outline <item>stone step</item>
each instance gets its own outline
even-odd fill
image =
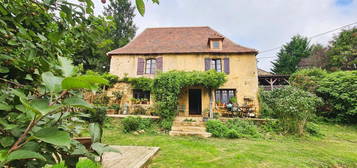
[[[203,117],[176,117],[174,121],[189,122],[203,122]],[[186,121],[188,120],[193,120],[191,121]]]
[[[173,131],[177,131],[190,132],[195,131],[206,132],[206,128],[205,127],[189,126],[179,126],[176,125],[172,126],[171,130]]]
[[[174,121],[173,125],[176,126],[199,126],[204,127],[205,125],[205,123],[203,122],[188,122]]]
[[[186,132],[178,131],[171,131],[170,130],[169,135],[174,136],[198,136],[206,138],[211,137],[211,133],[204,132],[198,131],[200,132],[192,131],[187,132],[185,131]]]

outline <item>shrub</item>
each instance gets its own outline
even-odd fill
[[[127,117],[122,120],[123,127],[123,131],[126,133],[133,132],[131,131],[145,130],[150,129],[152,127],[152,123],[151,119],[142,118],[138,117],[133,117],[129,116],[131,117]]]
[[[328,75],[328,74],[326,71],[319,68],[313,68],[311,69],[303,69],[298,71],[294,73],[290,76],[289,81],[291,85],[306,91],[308,91],[312,93],[316,93],[316,89],[319,87],[319,83],[322,79]]]
[[[277,120],[269,120],[260,125],[260,129],[264,132],[279,132],[281,131],[281,127],[279,121]]]
[[[161,120],[160,125],[160,126],[163,130],[167,131],[171,130],[171,129],[173,122],[172,120]]]
[[[312,122],[310,122],[306,124],[306,133],[307,131],[310,135],[317,136],[323,136],[323,134],[322,134],[318,125]]]
[[[260,112],[259,110],[260,116],[262,118],[276,118],[276,116],[274,112],[270,107],[265,100],[269,100],[271,95],[268,91],[264,91],[263,89],[259,89],[258,97],[260,108],[259,107]]]
[[[304,133],[305,125],[315,114],[317,105],[322,103],[321,99],[314,95],[308,92],[294,87],[289,86],[282,88],[278,89],[274,89],[274,90],[267,93],[269,99],[264,100],[268,104],[270,108],[274,109],[274,115],[278,118],[283,130],[287,133],[296,133],[301,135]]]
[[[260,133],[258,131],[257,127],[252,122],[246,121],[239,119],[233,119],[235,120],[230,120],[225,123],[219,120],[210,120],[206,123],[207,131],[211,133],[215,137],[237,138],[239,138],[243,137],[248,138],[250,137],[255,138],[260,137]]]
[[[317,95],[323,98],[325,102],[326,106],[325,105],[324,111],[321,115],[329,118],[336,119],[336,121],[352,123],[357,123],[357,81],[356,83],[357,75],[357,71],[341,71],[339,72],[335,72],[328,75],[320,82],[320,86],[317,90]]]
[[[212,135],[212,136],[217,137],[226,137],[227,134],[229,130],[227,126],[222,122],[219,120],[210,120],[206,122],[206,127],[208,132],[213,134]]]
[[[227,127],[232,130],[235,130],[240,136],[241,137],[251,137],[255,138],[260,137],[260,133],[259,133],[256,125],[255,125],[250,121],[248,121],[240,119],[234,119],[226,122]]]
[[[236,138],[240,138],[240,136],[238,132],[236,130],[230,129],[227,133],[227,137],[232,139]]]

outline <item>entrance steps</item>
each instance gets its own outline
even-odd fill
[[[173,125],[170,132],[169,131],[169,135],[174,136],[197,136],[204,137],[206,138],[211,136],[211,133],[206,132],[206,128],[202,117],[176,117],[173,123]]]

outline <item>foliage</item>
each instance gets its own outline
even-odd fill
[[[339,35],[334,37],[334,39],[330,42],[329,47],[329,51],[328,49],[327,54],[329,58],[329,68],[333,70],[356,70],[357,68],[357,61],[356,57],[357,53],[357,27],[352,28],[344,30],[343,31],[339,33]]]
[[[274,62],[273,63],[273,67],[272,71],[276,74],[291,74],[295,72],[297,70],[298,64],[302,58],[306,58],[306,57],[310,56],[312,48],[311,48],[309,44],[309,40],[305,37],[299,36],[301,35],[296,35],[291,38],[291,41],[284,45],[283,46],[281,50],[277,53],[278,59]]]
[[[121,108],[119,104],[112,104],[109,108],[114,110],[118,113],[119,112]]]
[[[111,74],[107,72],[100,74],[102,73],[95,72],[91,70],[87,70],[86,73],[88,75],[93,75],[100,76],[105,79],[109,81],[109,83],[104,85],[100,85],[101,87],[104,86],[108,86],[110,88],[114,86],[114,84],[116,84],[119,80],[118,76]]]
[[[206,126],[207,132],[208,132],[212,134],[212,136],[217,137],[225,137],[227,136],[227,132],[229,131],[228,127],[222,122],[219,120],[209,120],[206,122]]]
[[[135,105],[133,108],[133,114],[136,115],[145,115],[146,113],[146,109],[140,105]]]
[[[153,80],[154,79],[143,77],[140,77],[136,78],[129,78],[128,82],[132,85],[134,89],[141,89],[145,91],[150,91],[152,90]]]
[[[71,64],[71,60],[61,57],[58,58],[61,63],[59,68],[61,72],[57,77],[51,72],[45,72],[41,74],[40,85],[36,86],[34,85],[32,89],[25,90],[17,88],[1,88],[0,97],[1,101],[7,108],[1,113],[0,130],[2,146],[7,155],[3,157],[1,164],[18,167],[28,167],[32,165],[43,166],[48,163],[63,159],[67,165],[69,160],[71,160],[73,151],[80,150],[83,155],[91,158],[96,155],[86,150],[81,144],[75,142],[70,138],[76,132],[71,129],[72,123],[78,121],[78,114],[84,115],[81,111],[81,109],[93,110],[93,106],[89,104],[79,97],[80,93],[77,89],[91,88],[95,89],[100,84],[108,83],[106,80],[96,76],[75,76],[74,68]],[[67,120],[77,118],[77,120],[72,122]],[[75,108],[78,113],[73,113]],[[57,158],[58,154],[63,157]]]
[[[260,88],[258,93],[259,107],[259,112],[260,116],[258,117],[265,118],[276,118],[276,116],[273,110],[274,109],[271,109],[267,103],[267,102],[263,101],[269,99],[271,95],[270,96],[269,92],[263,90],[265,89],[261,88]]]
[[[100,168],[101,166],[97,163],[93,162],[92,160],[84,159],[80,159],[76,165],[76,168]]]
[[[319,82],[320,86],[317,90],[317,95],[322,97],[326,105],[324,111],[321,115],[329,118],[336,119],[336,121],[339,121],[353,123],[357,123],[357,97],[356,99],[357,91],[357,85],[356,81],[357,77],[357,71],[341,71],[328,74],[326,77]]]
[[[183,88],[191,86],[202,86],[206,88],[210,88],[213,89],[217,88],[222,85],[226,82],[226,77],[224,73],[214,71],[213,69],[209,71],[202,72],[196,71],[189,72],[179,71],[172,71],[161,73],[154,79],[153,84],[152,91],[154,94],[157,107],[159,115],[162,119],[167,120],[172,120],[176,114],[177,110],[178,98]]]
[[[234,96],[230,98],[229,101],[229,102],[233,103],[237,103],[237,98],[238,97]]]
[[[171,120],[165,119],[161,121],[160,124],[160,129],[161,127],[164,131],[168,131],[171,130],[173,123],[173,121]]]
[[[302,135],[304,131],[306,123],[313,117],[316,111],[317,106],[322,103],[322,100],[313,94],[291,86],[287,86],[287,87],[276,89],[270,92],[266,92],[267,96],[264,96],[263,101],[267,103],[271,109],[274,109],[274,115],[278,118],[283,130],[287,133],[290,133]]]
[[[123,119],[122,118],[123,130],[126,134],[127,133],[135,131],[149,129],[152,125],[152,120],[147,118],[133,117],[130,116]]]
[[[115,98],[115,100],[120,100],[123,96],[123,92],[121,91],[113,91],[112,93]]]
[[[307,132],[311,135],[319,137],[323,136],[319,127],[320,126],[312,122],[310,122],[306,124],[306,132]]]
[[[327,76],[328,73],[326,71],[319,68],[314,68],[310,69],[303,69],[299,70],[291,75],[289,79],[290,85],[294,86],[303,90],[304,90],[308,91],[312,93],[316,93],[316,89],[319,88],[319,83],[323,78]]]
[[[111,97],[108,97],[106,93],[102,93],[95,95],[95,97],[93,101],[93,104],[103,106],[107,106],[109,104],[110,98]]]
[[[137,29],[133,22],[133,18],[135,17],[134,10],[136,8],[134,8],[129,0],[109,0],[109,3],[107,7],[104,7],[104,15],[113,19],[114,25],[107,33],[110,35],[112,40],[113,40],[113,44],[110,46],[113,48],[118,48],[122,47],[128,43],[135,35],[136,29]]]
[[[207,131],[211,133],[212,133],[213,136],[217,137],[238,138],[249,138],[249,137],[253,138],[257,138],[261,136],[256,125],[255,126],[252,122],[241,120],[243,119],[235,119],[231,120],[226,121],[228,122],[223,123],[222,121],[218,120],[210,120],[206,123]]]

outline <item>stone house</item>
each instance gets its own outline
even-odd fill
[[[171,70],[194,71],[206,71],[212,69],[217,71],[226,73],[228,81],[220,88],[212,91],[214,102],[214,108],[217,109],[228,103],[232,97],[236,97],[238,104],[244,104],[248,103],[252,104],[257,112],[259,106],[257,97],[258,89],[258,79],[256,61],[257,50],[245,47],[237,44],[209,27],[166,27],[162,28],[149,28],[145,30],[128,44],[121,48],[116,49],[106,54],[111,57],[110,69],[110,73],[121,77],[143,77],[154,78],[158,71],[166,72]],[[209,91],[202,87],[197,86],[183,89],[179,99],[179,116],[202,116],[206,115],[209,104]],[[154,103],[153,98],[150,92],[132,88],[129,84],[123,83],[119,83],[107,93],[110,95],[115,91],[122,91],[124,95],[121,102],[121,107],[129,107],[135,104],[142,104],[142,103],[130,101],[134,99],[147,99],[143,106],[148,107]],[[123,113],[131,113],[130,108]]]

